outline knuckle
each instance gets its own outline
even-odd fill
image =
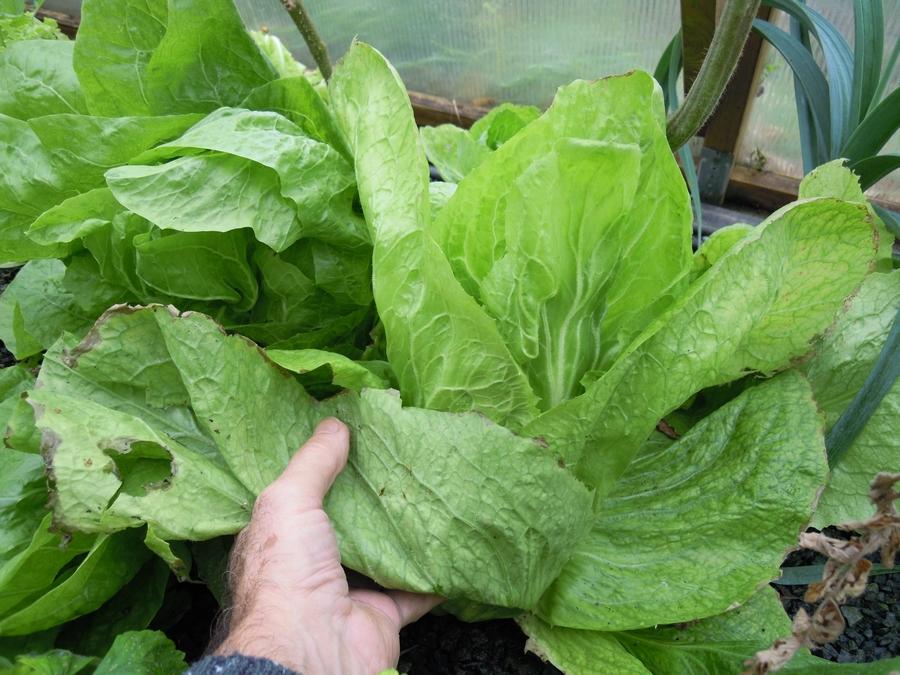
[[[276,482],[265,488],[257,497],[254,504],[252,519],[255,520],[263,519],[277,512],[285,500],[284,488]]]

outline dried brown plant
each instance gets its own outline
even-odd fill
[[[804,533],[799,536],[800,547],[816,551],[828,558],[821,581],[809,585],[804,598],[809,603],[819,603],[812,616],[801,608],[794,617],[789,637],[779,639],[768,649],[757,652],[753,659],[747,661],[744,675],[762,675],[780,670],[800,648],[818,648],[840,636],[846,626],[839,604],[864,593],[872,563],[865,557],[879,551],[883,567],[892,568],[900,545],[900,519],[894,503],[900,496],[895,487],[900,480],[900,473],[879,473],[870,484],[869,496],[876,509],[874,516],[866,521],[839,524],[838,529],[859,533],[848,540],[835,539],[820,533]]]

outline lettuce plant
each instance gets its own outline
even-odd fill
[[[562,86],[550,110],[495,129],[496,114],[476,137],[484,151],[454,188],[433,182],[407,94],[392,66],[372,46],[354,43],[324,89],[297,75],[283,77],[243,29],[229,1],[217,0],[217,12],[198,13],[193,1],[141,2],[128,27],[112,24],[108,0],[88,0],[75,51],[53,71],[66,83],[52,100],[20,89],[0,120],[3,156],[22,159],[0,178],[4,262],[28,262],[0,299],[0,336],[21,359],[45,352],[37,377],[23,364],[0,372],[0,426],[6,428],[0,512],[0,650],[39,651],[56,645],[99,657],[116,632],[145,629],[162,595],[142,599],[124,619],[97,618],[142,589],[159,589],[160,558],[182,576],[207,566],[211,542],[246,525],[255,496],[277,476],[320,418],[335,414],[352,427],[351,460],[326,499],[345,564],[386,586],[445,595],[448,609],[468,619],[516,615],[535,649],[569,672],[589,672],[599,662],[618,672],[665,672],[694,658],[709,670],[733,670],[782,631],[786,618],[765,586],[809,519],[829,475],[823,436],[871,369],[900,300],[900,275],[890,270],[884,234],[851,173],[839,164],[825,165],[804,182],[802,199],[774,213],[760,227],[726,230],[692,253],[690,200],[666,139],[662,90],[643,72]],[[876,469],[898,470],[890,422],[899,402],[896,384],[841,462],[822,496],[816,523],[865,514],[864,487]],[[132,50],[112,47],[121,30],[130,30]],[[808,655],[799,668],[827,667]]]

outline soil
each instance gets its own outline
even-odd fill
[[[401,631],[401,655],[398,670],[409,675],[503,675],[507,674],[549,675],[561,672],[525,650],[526,638],[513,620],[501,620],[469,624],[446,615],[429,615]],[[900,572],[872,577],[864,595],[846,603],[843,610],[848,627],[835,643],[825,646],[817,655],[836,662],[864,662],[900,655]],[[191,661],[200,658],[211,633],[218,607],[207,588],[193,584],[180,584],[170,590],[168,600],[152,627],[166,630]],[[802,599],[807,586],[784,586],[776,585],[789,616],[793,616],[800,607],[811,609]],[[823,557],[809,551],[797,551],[789,556],[784,566],[791,567],[824,563]],[[0,293],[14,277],[17,269],[0,269]],[[0,341],[0,368],[16,362]],[[827,530],[828,535],[843,536],[836,531]]]
[[[462,622],[451,616],[428,615],[401,631],[401,654],[397,671],[411,675],[441,674],[466,675],[492,674],[550,675],[561,672],[532,653],[525,653],[526,638],[514,620],[500,620],[469,624]]]
[[[19,268],[0,268],[0,294],[4,290],[7,285],[12,281]],[[0,368],[6,367],[15,363],[15,359],[5,347],[4,343],[0,339]]]

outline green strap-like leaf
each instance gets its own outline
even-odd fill
[[[811,171],[817,166],[831,158],[827,154],[827,147],[820,145],[814,132],[815,124],[813,118],[813,113],[805,94],[797,73],[793,73],[793,92],[796,105],[801,148],[802,162],[804,173]],[[791,16],[789,20],[790,35],[797,39],[807,51],[811,51],[811,43],[809,37],[809,33],[797,19]]]
[[[852,162],[871,156],[876,155],[900,127],[900,87],[890,94],[874,108],[854,131],[843,147],[840,154]]]
[[[864,191],[892,172],[900,168],[900,154],[885,154],[867,157],[856,161],[850,164],[849,168],[859,176],[861,186]]]
[[[755,19],[752,27],[780,52],[796,75],[795,83],[799,83],[809,104],[813,123],[816,133],[817,147],[824,148],[830,147],[831,125],[828,82],[812,56],[797,39],[770,23],[760,19]]]
[[[833,466],[837,464],[862,430],[900,374],[900,309],[898,309],[890,332],[882,350],[863,386],[829,433],[826,440],[828,451],[829,464]]]
[[[853,82],[853,55],[845,39],[838,29],[818,12],[798,0],[765,0],[768,4],[787,13],[798,20],[807,30],[817,38],[825,58],[828,75],[827,85],[830,120],[830,136],[827,143],[832,155],[842,146],[853,127],[849,125]]]
[[[849,129],[854,129],[865,116],[871,104],[878,85],[882,65],[884,38],[884,20],[882,0],[854,0],[853,10],[855,38],[854,40],[853,73],[850,115],[848,122]]]

